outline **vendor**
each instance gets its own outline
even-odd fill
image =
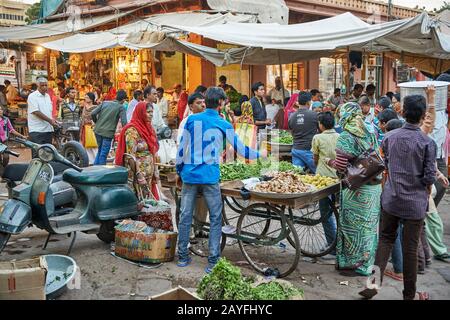
[[[81,109],[79,105],[75,100],[77,94],[77,90],[72,87],[66,88],[66,99],[60,104],[59,117],[63,122],[74,122],[79,124],[81,115]],[[75,140],[79,140],[77,136]]]

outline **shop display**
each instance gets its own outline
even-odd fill
[[[318,189],[322,189],[337,183],[339,182],[339,180],[334,178],[322,176],[320,175],[303,175],[301,176],[301,180],[305,183],[310,184],[314,186]]]
[[[134,261],[150,263],[157,263],[170,261],[174,260],[177,237],[177,233],[157,229],[147,226],[145,222],[129,220],[122,220],[115,228],[115,255]]]
[[[203,277],[197,288],[197,292],[202,299],[209,300],[277,300],[302,299],[304,294],[303,290],[295,287],[288,282],[276,279],[270,280],[261,280],[250,277],[244,277],[238,267],[234,266],[224,258],[221,258],[213,269],[211,273]]]
[[[303,193],[308,192],[312,190],[311,185],[304,183],[300,175],[292,172],[281,172],[274,175],[272,179],[268,181],[259,183],[254,186],[253,190],[258,192],[277,193]]]
[[[273,137],[272,140],[272,142],[280,144],[285,144],[292,145],[293,143],[293,137],[291,133],[287,131],[281,130],[280,132],[279,130],[279,135],[277,137]]]
[[[260,162],[249,164],[239,162],[227,163],[220,164],[221,181],[244,180],[253,177],[267,176],[271,171],[282,172],[290,171],[298,173],[303,173],[302,169],[293,165],[289,162],[285,161],[276,162],[269,161],[265,162]]]

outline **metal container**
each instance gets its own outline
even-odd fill
[[[450,84],[450,82],[436,81],[418,81],[414,82],[408,82],[399,84],[400,90],[400,94],[402,98],[401,101],[402,108],[403,106],[404,97],[416,94],[424,96],[426,99],[426,89],[428,85],[434,85],[436,90],[435,105],[436,111],[446,110],[447,106],[448,91],[448,87]]]

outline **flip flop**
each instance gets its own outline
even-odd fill
[[[403,281],[403,275],[401,275],[397,273],[396,274],[393,270],[387,269],[386,269],[384,273],[384,275],[398,281]]]
[[[430,296],[428,292],[417,292],[417,293],[419,297],[419,299],[416,299],[416,296],[414,300],[430,300]]]
[[[450,263],[450,255],[446,254],[441,254],[443,255],[435,255],[434,258],[438,260],[443,262]]]

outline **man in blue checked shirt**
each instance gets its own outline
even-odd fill
[[[188,249],[189,239],[196,196],[201,191],[206,201],[210,215],[209,251],[208,264],[205,270],[209,274],[220,257],[220,248],[223,204],[219,182],[220,178],[219,162],[226,142],[230,143],[239,154],[247,159],[256,159],[260,157],[266,157],[266,152],[259,152],[244,145],[237,136],[231,124],[219,116],[219,109],[223,107],[227,97],[223,89],[218,87],[210,87],[205,93],[206,111],[189,116],[185,124],[177,153],[176,169],[183,183],[181,194],[181,209],[178,230],[178,267],[188,266],[191,261]]]

